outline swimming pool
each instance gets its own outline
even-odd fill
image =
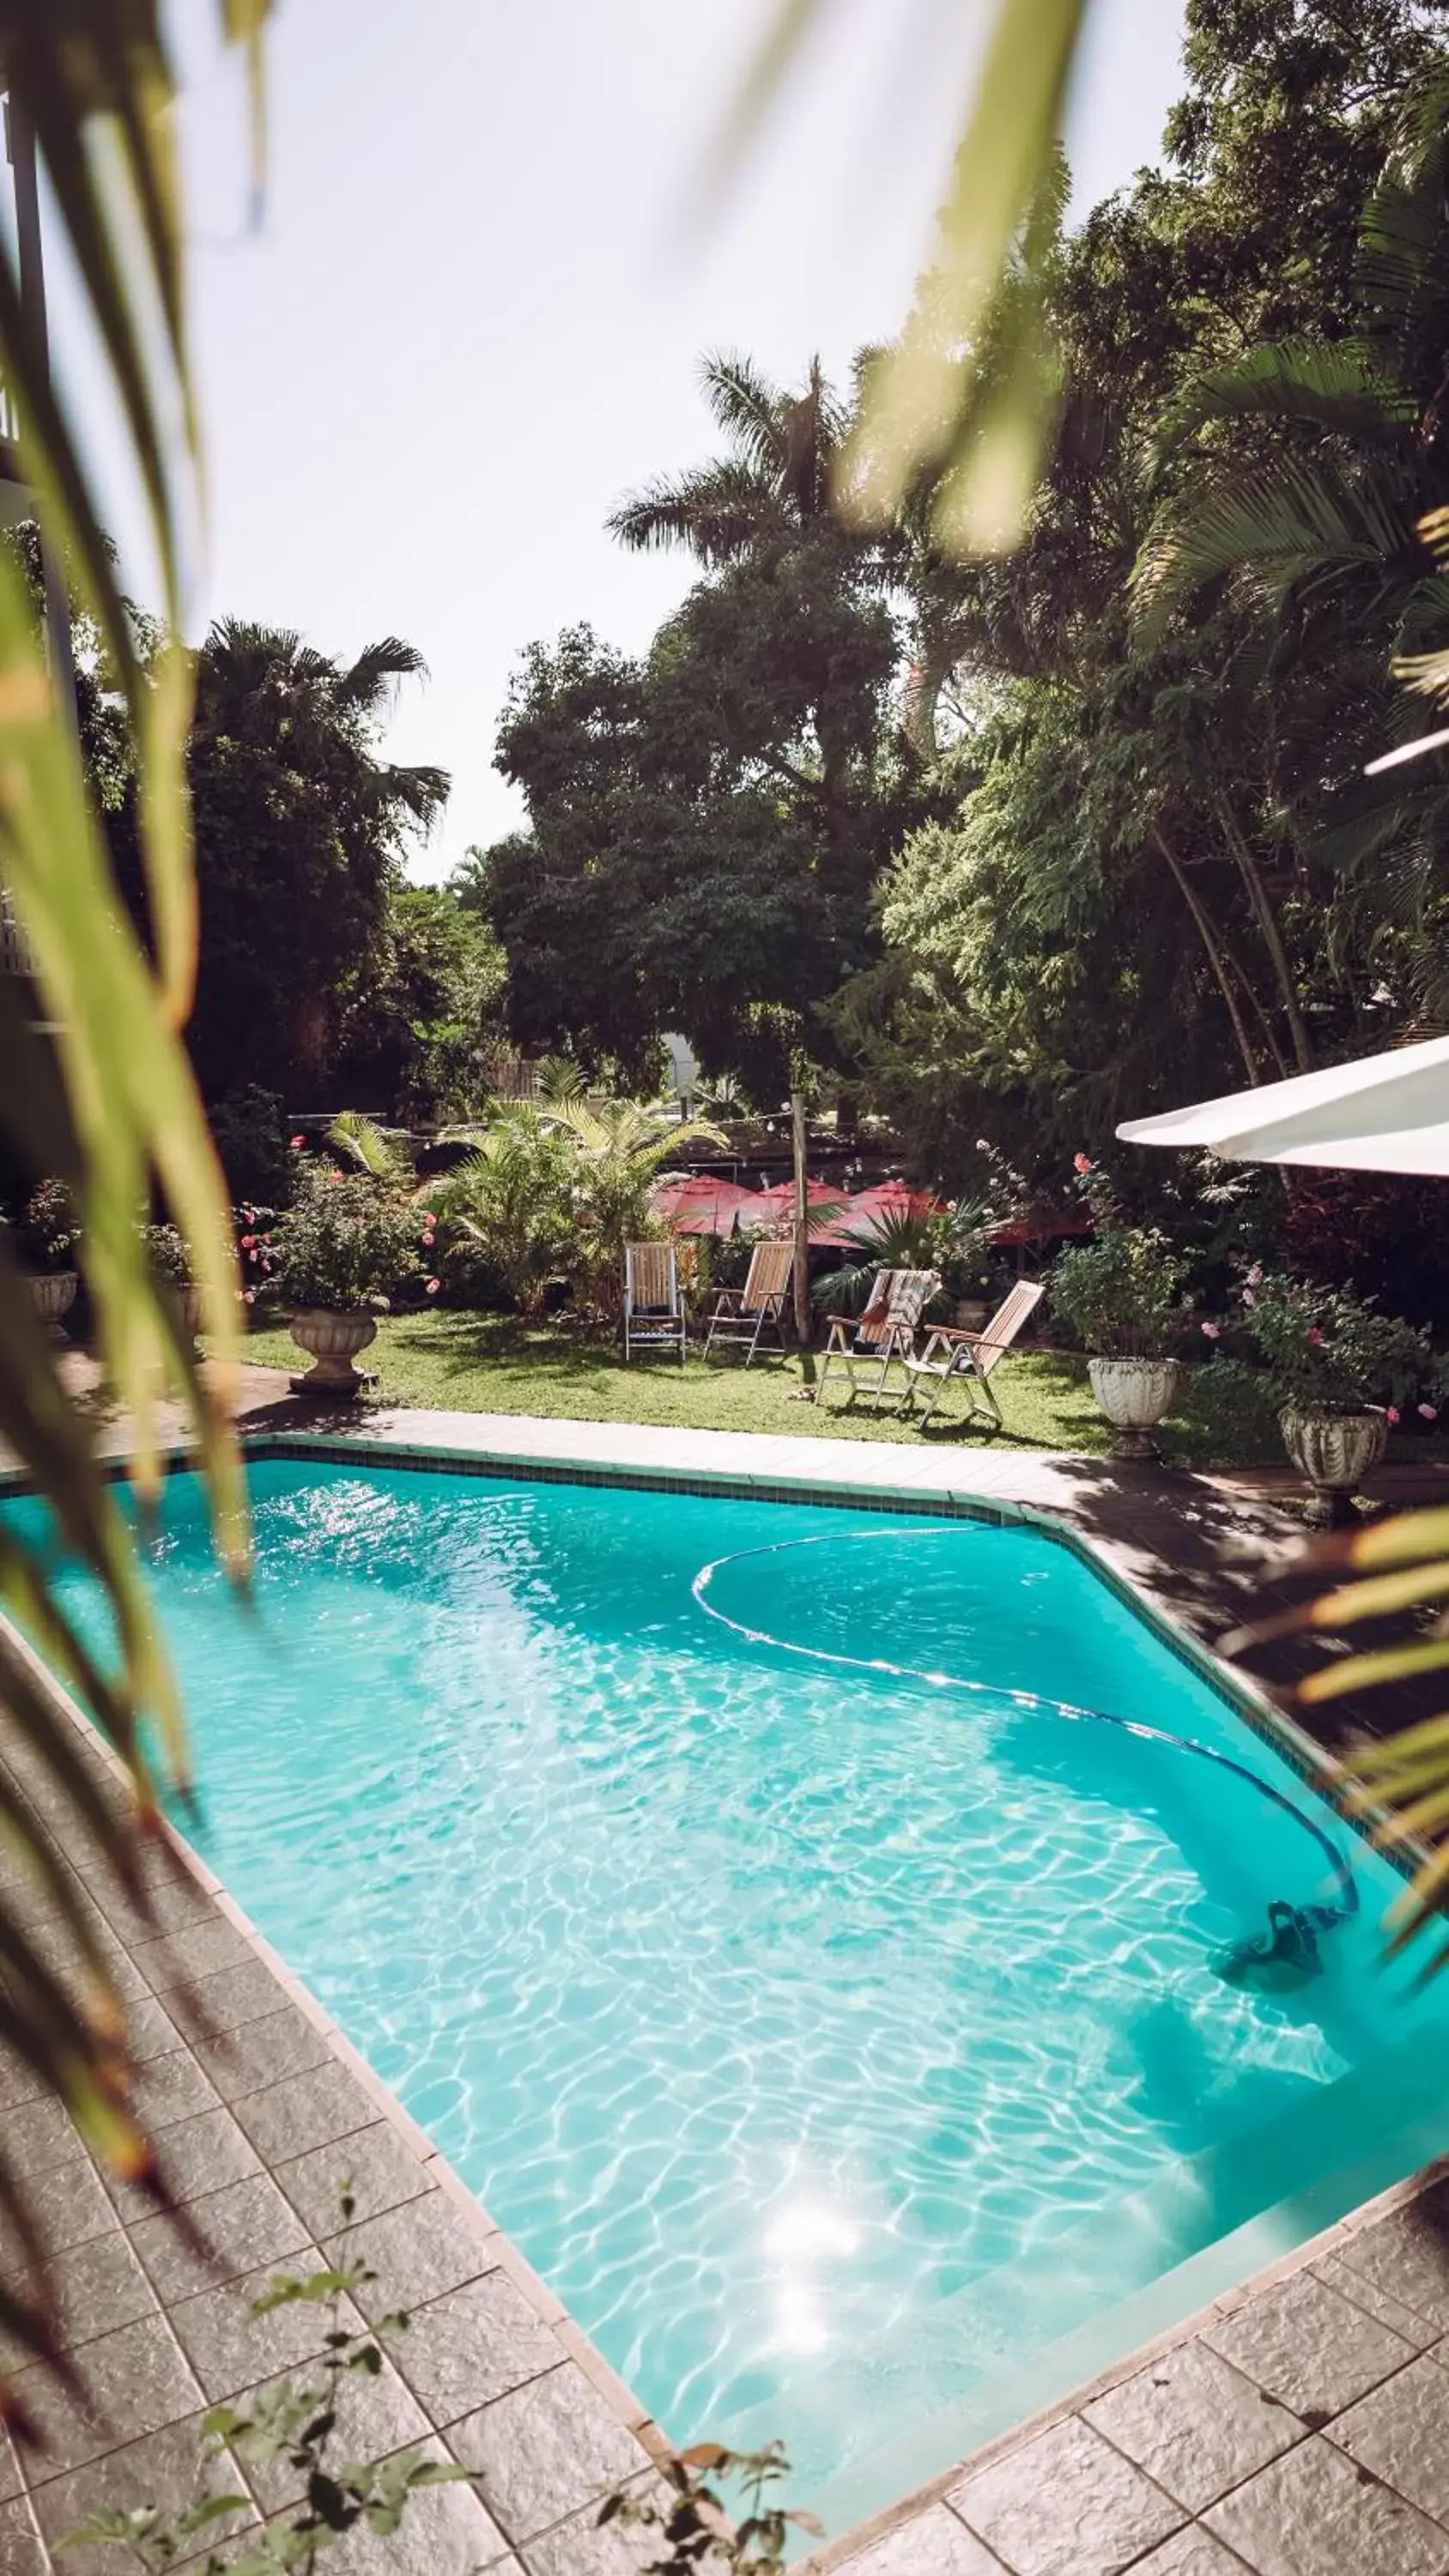
[[[211,1564],[202,1496],[190,1475],[168,1481],[153,1573],[184,1683],[207,1809],[193,1836],[243,1906],[398,2093],[674,2438],[781,2439],[835,2528],[959,2457],[989,2389],[1257,2214],[1356,2165],[1382,2124],[1386,2069],[1429,2067],[1421,2029],[1440,2012],[1379,1971],[1378,1921],[1396,1885],[1238,1714],[1073,1552],[1031,1527],[287,1459],[252,1466],[259,1555],[255,1610],[238,1608]],[[1325,1908],[1320,1971],[1273,1991],[1224,1979],[1224,1956],[1278,1901]],[[79,1576],[62,1574],[80,1614],[99,1625]],[[37,1530],[40,1507],[11,1500],[5,1513]]]

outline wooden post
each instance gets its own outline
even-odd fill
[[[791,1109],[795,1204],[794,1217],[793,1298],[796,1338],[802,1354],[808,1350],[811,1326],[808,1265],[808,1200],[806,1165],[807,1143],[807,1102],[805,1093],[795,1088],[791,1094]]]

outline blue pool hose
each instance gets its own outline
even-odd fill
[[[1255,1770],[1211,1746],[1105,1711],[1076,1705],[1049,1696],[931,1670],[906,1666],[881,1657],[855,1657],[777,1637],[730,1617],[707,1597],[714,1577],[726,1567],[751,1559],[810,1547],[929,1539],[964,1534],[953,1527],[924,1531],[834,1532],[737,1551],[704,1565],[693,1579],[692,1594],[701,1611],[750,1643],[825,1665],[921,1683],[933,1689],[977,1695],[1067,1720],[1106,1725],[1135,1738],[1176,1749],[1218,1765],[1250,1785],[1309,1833],[1329,1860],[1337,1904],[1289,1908],[1305,1939],[1359,1913],[1360,1898],[1352,1863],[1329,1833],[1279,1788]],[[1272,1920],[1285,1910],[1279,1905],[1270,1908],[1270,1942],[1281,1937]],[[1265,1958],[1282,1954],[1271,1949],[1260,1954]]]

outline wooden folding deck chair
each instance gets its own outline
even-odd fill
[[[946,1326],[932,1327],[920,1357],[902,1354],[908,1380],[901,1410],[909,1409],[923,1380],[930,1383],[930,1393],[918,1426],[923,1431],[951,1379],[959,1379],[968,1389],[970,1400],[967,1420],[976,1412],[978,1396],[998,1427],[1004,1427],[1003,1416],[990,1378],[1045,1292],[1043,1284],[1022,1280],[1015,1284],[989,1322],[979,1333]]]
[[[780,1349],[784,1349],[784,1313],[791,1280],[794,1246],[788,1239],[755,1245],[743,1288],[719,1290],[708,1325],[704,1347],[706,1359],[715,1341],[745,1343],[745,1366],[749,1365],[767,1331]]]
[[[891,1364],[911,1353],[920,1317],[941,1284],[937,1271],[880,1270],[875,1277],[865,1309],[858,1319],[832,1316],[815,1392],[817,1402],[833,1367],[840,1362],[849,1380],[852,1401],[858,1392],[877,1400],[886,1390]],[[864,1384],[857,1376],[857,1365],[871,1371]]]
[[[676,1349],[682,1365],[686,1355],[686,1318],[675,1250],[671,1242],[626,1244],[624,1259],[624,1336],[626,1364],[636,1348],[667,1346]]]

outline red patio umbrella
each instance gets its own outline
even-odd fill
[[[845,1201],[835,1225],[818,1240],[846,1245],[856,1243],[882,1224],[901,1221],[920,1221],[940,1211],[940,1203],[928,1192],[912,1190],[897,1180],[861,1191]]]
[[[733,1232],[742,1208],[754,1207],[754,1194],[736,1184],[713,1176],[686,1177],[659,1185],[653,1193],[654,1210],[668,1222],[673,1233],[727,1236]]]
[[[748,1206],[739,1212],[739,1222],[746,1230],[759,1230],[792,1219],[795,1208],[794,1181],[787,1181],[750,1195]],[[821,1180],[807,1179],[806,1188],[807,1207],[834,1205],[842,1201],[844,1193]],[[823,1239],[812,1227],[810,1238],[812,1242]]]

